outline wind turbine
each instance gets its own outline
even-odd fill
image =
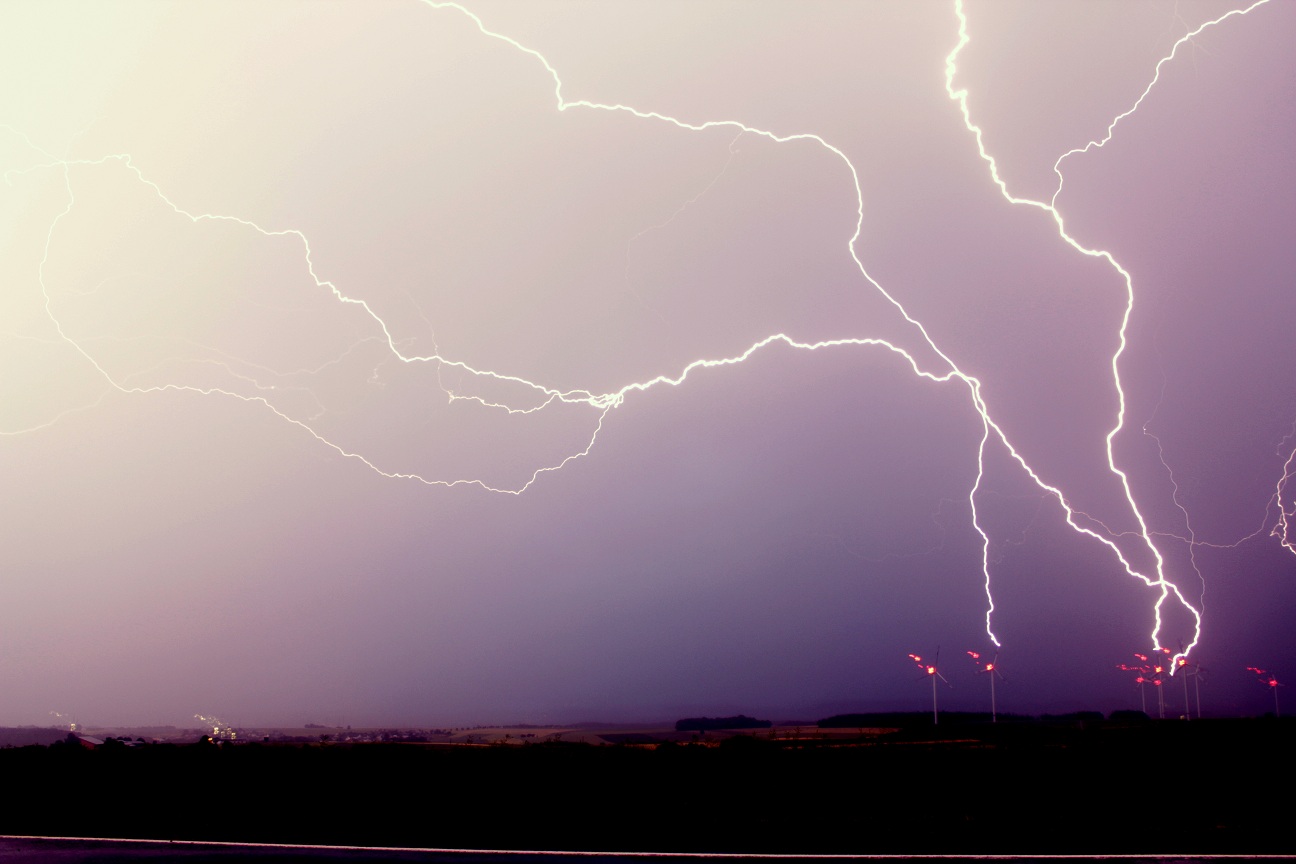
[[[1280,717],[1278,693],[1278,688],[1284,685],[1277,680],[1275,676],[1265,670],[1255,667],[1247,667],[1247,670],[1256,673],[1262,684],[1272,689],[1275,703],[1275,717]]]
[[[1185,720],[1191,720],[1191,712],[1188,688],[1188,678],[1190,674],[1187,660],[1183,653],[1182,643],[1180,643],[1180,652],[1175,659],[1175,663],[1178,674],[1180,674],[1183,680],[1185,707]]]
[[[1122,663],[1117,665],[1118,670],[1138,673],[1135,680],[1140,693],[1142,711],[1146,715],[1147,711],[1145,691],[1144,687],[1151,679],[1147,676],[1151,675],[1152,670],[1148,663],[1147,655],[1135,653],[1135,657],[1143,663],[1137,667]]]
[[[948,681],[938,670],[939,648],[938,646],[935,658],[932,662],[926,664],[920,656],[911,653],[908,655],[923,671],[924,676],[931,679],[933,704],[933,724],[938,726],[937,695],[937,678],[947,686],[951,686]]]
[[[1188,673],[1193,679],[1196,707],[1199,719],[1202,717],[1202,713],[1200,701],[1200,683],[1206,676],[1208,670],[1197,663],[1188,668],[1192,669]]]
[[[1165,706],[1164,685],[1167,674],[1167,665],[1164,657],[1159,657],[1155,660],[1150,661],[1147,655],[1135,653],[1135,657],[1147,664],[1140,667],[1129,667],[1122,664],[1119,668],[1126,671],[1139,671],[1140,675],[1137,680],[1140,685],[1140,692],[1142,697],[1142,683],[1151,683],[1156,689],[1158,704],[1158,719],[1165,719]],[[1171,651],[1166,648],[1159,648],[1158,652],[1164,655],[1170,655]],[[1146,713],[1146,704],[1144,700],[1144,713]]]
[[[998,669],[997,659],[998,655],[997,651],[991,661],[982,667],[981,656],[978,652],[966,651],[978,668],[976,673],[989,675],[990,684],[992,717],[992,723],[997,722],[997,717],[995,687],[995,679],[1005,680]]]
[[[1152,666],[1152,677],[1151,682],[1156,689],[1158,700],[1159,719],[1165,719],[1164,676],[1166,672],[1165,660],[1159,658]],[[1158,649],[1165,654],[1170,654],[1169,649]]]

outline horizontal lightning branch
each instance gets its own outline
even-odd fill
[[[1126,403],[1119,370],[1134,298],[1132,277],[1109,252],[1083,246],[1068,234],[1054,194],[1049,203],[1014,197],[999,176],[995,160],[984,148],[981,130],[971,120],[967,90],[954,90],[957,57],[969,40],[966,19],[960,0],[955,0],[959,42],[946,58],[945,83],[948,98],[956,102],[996,185],[1010,204],[1038,209],[1054,221],[1060,238],[1081,255],[1104,259],[1125,282],[1126,302],[1119,329],[1119,346],[1110,361],[1112,380],[1120,403],[1116,419],[1106,439],[1108,469],[1120,480],[1128,505],[1140,528],[1138,535],[1156,560],[1155,572],[1147,575],[1132,565],[1114,537],[1083,523],[1101,524],[1072,508],[1060,487],[1047,481],[1030,466],[988,409],[979,380],[961,369],[902,304],[868,273],[855,248],[863,230],[864,201],[858,171],[844,152],[818,135],[807,133],[781,135],[733,120],[689,121],[625,105],[566,100],[558,72],[541,53],[487,27],[477,15],[458,4],[421,0],[430,8],[465,15],[485,37],[496,39],[535,59],[551,78],[558,112],[575,109],[625,114],[693,133],[721,127],[781,144],[805,143],[831,152],[846,169],[855,193],[857,222],[845,248],[862,278],[892,306],[943,364],[938,369],[926,369],[911,352],[887,339],[860,337],[805,342],[783,332],[771,334],[732,356],[692,360],[672,375],[662,374],[603,393],[581,389],[563,390],[510,374],[476,367],[440,354],[410,354],[403,352],[384,319],[365,301],[349,295],[316,272],[311,245],[304,232],[293,229],[270,229],[236,216],[192,212],[177,205],[123,153],[92,160],[72,160],[45,153],[47,160],[23,171],[62,171],[67,204],[51,221],[38,271],[47,314],[61,339],[78,352],[114,390],[130,394],[182,392],[231,398],[263,408],[345,458],[355,460],[385,478],[410,480],[430,486],[474,486],[490,492],[519,495],[545,475],[591,453],[611,411],[623,405],[629,396],[661,386],[679,387],[694,373],[742,364],[759,352],[777,345],[802,352],[850,348],[880,349],[900,357],[915,377],[932,382],[962,384],[981,426],[975,478],[967,494],[973,526],[982,539],[981,567],[987,605],[986,632],[995,645],[1000,644],[991,625],[995,608],[990,577],[990,538],[981,524],[977,500],[985,478],[985,453],[991,441],[999,442],[1036,485],[1059,503],[1071,528],[1107,546],[1127,573],[1157,591],[1152,641],[1159,650],[1162,605],[1172,596],[1196,620],[1194,636],[1178,657],[1186,656],[1200,637],[1201,616],[1165,573],[1165,562],[1142,515],[1125,472],[1116,464],[1112,442],[1125,426]],[[592,428],[582,448],[538,469],[516,487],[500,487],[475,478],[444,479],[385,469],[364,455],[332,441],[304,419],[292,416],[260,392],[249,394],[223,388],[174,383],[138,387],[109,373],[85,342],[68,335],[56,314],[45,276],[55,232],[75,206],[73,171],[111,165],[126,169],[175,213],[193,223],[232,223],[270,239],[281,239],[300,245],[305,268],[317,288],[366,317],[391,356],[405,364],[430,364],[488,381],[520,387],[532,394],[532,401],[524,405],[446,390],[449,399],[516,414],[530,414],[558,404],[585,405],[594,412]],[[1163,66],[1190,37],[1234,15],[1240,16],[1267,1],[1263,0],[1244,10],[1230,12],[1184,36],[1156,66],[1156,75],[1132,108],[1115,118],[1103,140],[1063,154],[1055,164],[1061,190],[1063,160],[1103,146],[1114,134],[1117,124],[1136,110],[1155,84]],[[1276,492],[1280,515],[1275,533],[1295,553],[1287,527],[1288,516],[1296,520],[1296,502],[1289,511],[1285,498],[1287,482],[1296,472],[1296,451],[1287,462]],[[5,173],[6,183],[22,171]]]

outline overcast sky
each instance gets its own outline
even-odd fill
[[[0,12],[0,477],[0,723],[178,723],[200,712],[238,723],[438,724],[656,719],[743,712],[777,720],[929,706],[930,694],[908,654],[939,655],[949,709],[986,710],[989,686],[965,652],[1000,653],[999,709],[1029,713],[1140,707],[1133,676],[1115,668],[1162,644],[1206,668],[1200,699],[1207,714],[1263,713],[1273,698],[1246,665],[1296,677],[1296,524],[1296,481],[1282,485],[1296,442],[1295,244],[1296,6],[1221,2],[1067,3],[499,2],[17,3]],[[1165,689],[1170,714],[1184,709],[1178,678]]]

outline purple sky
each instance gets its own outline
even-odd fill
[[[930,698],[907,654],[941,652],[945,708],[985,711],[989,690],[964,651],[995,652],[986,621],[1002,645],[999,709],[1029,713],[1139,707],[1133,676],[1115,668],[1152,648],[1161,595],[1159,642],[1210,670],[1200,698],[1208,714],[1260,713],[1273,705],[1247,664],[1296,677],[1296,557],[1283,543],[1283,508],[1296,519],[1296,484],[1281,486],[1296,441],[1295,322],[1296,7],[1231,3],[592,3],[18,3],[0,13],[0,449],[5,481],[0,619],[0,723],[187,723],[199,711],[239,723],[441,724],[652,719],[743,712],[782,721],[856,710],[922,710]],[[1169,713],[1183,712],[1178,679],[1166,689]]]

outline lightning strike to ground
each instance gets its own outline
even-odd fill
[[[1104,137],[1062,154],[1053,165],[1058,184],[1049,202],[1014,196],[999,173],[997,163],[984,144],[982,131],[972,120],[968,103],[969,89],[955,90],[956,58],[970,40],[962,0],[955,0],[955,9],[959,22],[959,43],[946,59],[946,88],[949,99],[957,101],[967,130],[974,135],[979,153],[1003,197],[1012,205],[1035,208],[1048,214],[1055,223],[1059,237],[1081,255],[1103,259],[1118,273],[1125,286],[1126,302],[1119,329],[1119,344],[1110,361],[1112,381],[1118,398],[1118,409],[1115,422],[1105,438],[1108,468],[1121,482],[1130,511],[1137,519],[1141,538],[1156,562],[1155,575],[1148,575],[1133,568],[1111,541],[1078,524],[1074,518],[1077,514],[1058,491],[1051,489],[1066,512],[1068,524],[1079,531],[1107,543],[1116,552],[1127,573],[1160,591],[1154,607],[1155,625],[1150,635],[1154,648],[1161,650],[1162,606],[1171,595],[1193,616],[1195,632],[1187,647],[1173,658],[1171,674],[1181,658],[1186,658],[1200,639],[1202,618],[1200,611],[1187,601],[1179,587],[1166,576],[1164,557],[1155,542],[1135,496],[1127,473],[1117,465],[1112,445],[1125,426],[1127,404],[1120,369],[1120,361],[1128,346],[1127,335],[1134,304],[1133,276],[1108,251],[1085,246],[1067,232],[1064,219],[1056,204],[1064,182],[1062,166],[1067,159],[1101,149],[1112,139],[1120,122],[1135,113],[1159,81],[1162,67],[1173,59],[1181,47],[1206,30],[1234,17],[1242,17],[1269,1],[1260,0],[1243,9],[1235,9],[1202,24],[1176,41],[1169,52],[1156,63],[1151,80],[1130,108],[1115,117],[1108,126]],[[1045,488],[1049,488],[1023,460],[1018,460],[1034,480]],[[1279,483],[1279,509],[1282,514],[1281,495],[1286,476]]]
[[[1103,138],[1063,153],[1052,166],[1058,183],[1048,202],[1014,196],[1000,177],[996,160],[986,149],[981,128],[972,121],[969,88],[955,89],[958,56],[971,40],[962,0],[954,0],[958,42],[945,59],[945,91],[956,106],[994,183],[1009,206],[1035,209],[1054,222],[1059,239],[1079,255],[1103,260],[1123,281],[1126,301],[1118,329],[1118,346],[1110,359],[1110,380],[1119,406],[1105,440],[1107,468],[1120,483],[1128,509],[1138,526],[1137,536],[1156,564],[1150,573],[1133,565],[1118,542],[1120,536],[1072,506],[1062,488],[1032,467],[991,412],[979,379],[963,370],[904,304],[869,273],[857,249],[864,225],[864,195],[856,166],[843,150],[812,132],[778,133],[731,119],[694,121],[623,104],[566,99],[558,70],[538,51],[487,27],[476,14],[459,4],[421,0],[430,10],[467,16],[483,37],[497,40],[534,59],[551,79],[556,110],[621,114],[695,134],[720,128],[760,138],[779,145],[803,144],[823,149],[837,160],[854,193],[855,225],[844,249],[863,282],[891,305],[940,364],[930,369],[901,344],[873,336],[804,341],[784,332],[772,333],[734,354],[692,360],[677,369],[607,391],[559,388],[504,371],[482,368],[440,353],[407,353],[386,320],[369,304],[317,273],[312,247],[305,233],[294,228],[269,228],[239,216],[200,212],[178,205],[124,153],[81,161],[51,155],[14,130],[44,161],[4,175],[8,184],[21,173],[61,171],[66,203],[50,222],[37,274],[46,314],[58,336],[93,368],[109,390],[137,396],[172,392],[231,399],[268,412],[323,446],[385,478],[442,487],[473,486],[489,492],[520,495],[545,476],[591,454],[610,414],[633,396],[660,387],[681,387],[691,375],[741,365],[759,352],[778,347],[804,352],[855,349],[887,352],[921,381],[963,387],[981,432],[976,448],[976,469],[966,499],[981,546],[981,575],[985,598],[985,633],[995,646],[1001,645],[993,625],[995,606],[991,583],[990,535],[983,526],[979,506],[986,475],[986,454],[990,443],[997,442],[1038,488],[1058,503],[1070,528],[1106,546],[1127,574],[1157,592],[1150,642],[1160,652],[1163,608],[1171,598],[1193,619],[1193,636],[1172,660],[1171,673],[1199,642],[1203,617],[1166,572],[1166,562],[1146,521],[1126,471],[1118,463],[1112,446],[1126,426],[1126,397],[1120,367],[1135,299],[1134,278],[1108,251],[1087,247],[1069,234],[1057,202],[1064,183],[1063,165],[1067,160],[1099,151],[1116,133],[1119,123],[1136,112],[1158,82],[1163,66],[1173,60],[1180,47],[1209,28],[1248,14],[1269,0],[1227,13],[1185,34],[1155,66],[1151,80],[1131,108],[1113,118]],[[83,170],[106,170],[112,167],[128,172],[171,213],[194,224],[226,223],[261,236],[268,242],[295,244],[313,287],[360,316],[379,333],[364,340],[380,342],[392,359],[406,365],[423,365],[521,389],[532,397],[525,404],[442,388],[449,401],[524,416],[562,405],[583,406],[591,411],[590,430],[582,445],[558,460],[537,468],[522,482],[508,487],[469,477],[447,478],[394,469],[318,431],[312,415],[298,416],[277,405],[267,391],[279,389],[225,366],[232,376],[252,386],[253,392],[180,383],[138,385],[112,373],[85,342],[67,333],[59,318],[46,277],[54,237],[76,205],[74,173]],[[1285,463],[1274,494],[1279,516],[1271,534],[1296,554],[1288,519],[1296,519],[1296,502],[1288,502],[1288,481],[1296,475],[1295,449]],[[104,399],[104,394],[87,405],[65,411],[43,424],[1,431],[3,435],[25,434],[47,427],[74,412],[89,410]],[[214,362],[245,363],[229,357]]]

